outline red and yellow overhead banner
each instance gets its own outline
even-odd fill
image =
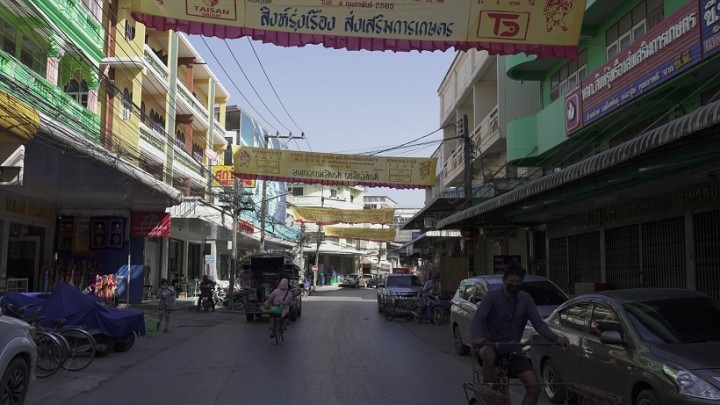
[[[356,50],[422,51],[484,49],[493,54],[513,54],[524,52],[545,57],[576,57],[586,0],[391,0],[369,1],[315,0],[311,1],[283,0],[132,0],[132,15],[135,20],[149,27],[163,31],[173,30],[228,39],[248,36],[256,40],[281,46],[304,46],[310,44],[320,44],[329,48]]]
[[[330,236],[351,239],[357,239],[373,241],[394,241],[396,236],[396,228],[370,228],[348,227],[343,227],[330,226],[322,228],[326,236]]]
[[[212,166],[212,172],[213,176],[212,183],[212,187],[234,187],[234,181],[235,177],[233,174],[233,166],[227,165]],[[247,188],[255,188],[255,179],[242,179],[242,187]]]
[[[428,188],[435,185],[437,158],[421,158],[391,157],[319,153],[238,146],[233,146],[234,174],[242,178],[254,178],[270,180],[314,184],[379,187],[385,187],[401,189]]]
[[[293,215],[294,220],[300,222],[311,222],[320,225],[326,225],[340,223],[358,223],[381,224],[390,224],[393,222],[394,208],[353,210],[321,207],[303,207],[291,206],[288,211]]]

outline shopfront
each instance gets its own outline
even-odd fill
[[[18,291],[35,291],[42,290],[42,270],[50,265],[52,244],[51,236],[54,232],[54,224],[55,210],[51,204],[1,191],[0,192],[0,201],[2,201],[0,220],[0,264],[0,280],[5,290]]]

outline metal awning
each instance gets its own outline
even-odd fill
[[[653,150],[690,136],[699,131],[720,123],[720,101],[716,101],[700,108],[686,115],[636,137],[631,140],[567,167],[560,171],[532,181],[486,202],[475,205],[463,211],[438,221],[437,225],[438,229],[457,227],[457,224],[471,219],[478,216],[487,214],[497,209],[523,200],[539,194],[612,168]]]

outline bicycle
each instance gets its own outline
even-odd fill
[[[276,345],[279,345],[281,341],[284,341],[284,334],[287,328],[288,317],[281,317],[281,313],[271,313],[270,315],[273,325],[271,337],[275,339]]]
[[[37,349],[37,357],[35,373],[38,378],[46,378],[56,373],[62,366],[65,361],[66,352],[65,345],[56,334],[45,331],[36,327],[34,339]],[[17,318],[32,324],[26,319],[21,316],[29,307],[41,304],[28,304],[22,307],[17,307],[7,301],[7,297],[3,296],[0,300],[0,306],[3,314]]]
[[[534,343],[494,343],[496,348],[507,346],[522,346],[522,353],[514,353],[496,359],[496,380],[489,382],[483,381],[482,365],[479,355],[480,349],[473,348],[472,362],[473,366],[473,383],[464,383],[465,394],[469,405],[510,405],[509,387],[511,386],[507,373],[514,356],[527,356],[527,351],[531,346],[548,345],[557,345],[557,343],[546,342],[548,343],[538,342]],[[600,405],[619,405],[623,403],[623,398],[580,383],[566,382],[549,382],[538,382],[541,388],[551,384],[559,389],[564,389],[566,393],[566,398],[576,398],[578,403],[590,403]]]
[[[77,371],[87,368],[94,360],[97,349],[97,344],[91,333],[85,330],[83,326],[79,325],[69,325],[59,326],[65,322],[65,319],[53,319],[54,327],[50,329],[45,329],[49,332],[53,332],[58,333],[64,342],[66,351],[66,358],[63,364],[64,368],[69,371]]]

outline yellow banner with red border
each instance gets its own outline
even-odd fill
[[[229,165],[218,165],[212,167],[212,172],[213,176],[212,181],[212,187],[234,187],[234,181],[235,177],[233,174],[233,166]],[[254,188],[256,184],[255,179],[242,179],[242,188]]]
[[[356,239],[374,241],[394,241],[396,237],[396,228],[371,228],[349,227],[344,227],[328,226],[323,228],[323,232],[328,236],[350,239]]]
[[[426,188],[435,186],[437,158],[386,157],[382,156],[348,155],[259,148],[239,146],[233,146],[234,174],[242,178],[255,178],[268,180],[314,184],[379,187],[385,187],[401,189]]]
[[[288,208],[295,221],[315,223],[319,225],[327,225],[339,223],[360,224],[360,223],[377,224],[390,224],[393,222],[394,208],[370,209],[355,210],[324,207],[303,207],[293,206]]]
[[[572,47],[575,51],[579,41],[586,0],[496,0],[490,1],[468,0],[424,0],[339,1],[255,0],[132,0],[131,10],[133,18],[147,26],[162,30],[173,30],[222,38],[236,38],[245,36],[282,46],[302,46],[313,43],[333,48],[404,51],[419,50],[444,50],[454,47],[459,50],[471,48],[486,49],[495,54],[511,54],[526,52],[547,56],[550,48]],[[401,46],[392,41],[403,41]]]

